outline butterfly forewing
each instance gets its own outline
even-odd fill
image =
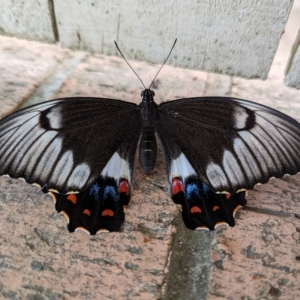
[[[204,97],[202,98],[180,99],[159,105],[157,116],[157,131],[162,138],[173,142],[186,157],[194,169],[198,177],[215,192],[227,192],[233,194],[240,190],[251,189],[256,183],[265,183],[272,177],[281,177],[285,174],[296,174],[300,169],[300,124],[291,118],[273,109],[244,100],[222,97]]]
[[[7,174],[14,178],[22,177],[28,182],[45,186],[45,190],[50,190],[62,193],[82,191],[88,188],[99,176],[111,157],[125,140],[132,140],[140,131],[140,114],[135,104],[122,101],[99,98],[69,98],[51,101],[26,108],[0,120],[0,175]]]

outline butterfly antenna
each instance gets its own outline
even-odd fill
[[[147,89],[145,85],[144,84],[141,79],[136,72],[131,66],[122,53],[115,40],[114,42],[119,52],[125,61],[132,70],[136,75],[144,87],[146,89]]]
[[[167,61],[173,49],[174,48],[177,41],[177,38],[176,38],[172,47],[167,57],[162,65],[158,71],[149,87],[149,89],[150,89],[159,73]]]

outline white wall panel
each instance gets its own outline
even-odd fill
[[[286,71],[285,84],[290,87],[294,87],[295,88],[300,89],[300,30],[299,28],[298,34],[293,47],[292,50],[288,65],[287,66]]]
[[[52,12],[51,5],[52,1],[48,0],[0,0],[0,35],[7,35],[26,39],[46,42],[51,43],[55,43],[55,37],[51,13]]]
[[[65,47],[113,55],[117,54],[113,40],[117,40],[126,57],[131,59],[144,60],[155,63],[161,63],[166,56],[174,40],[178,37],[178,42],[169,61],[173,65],[183,67],[252,78],[266,78],[281,36],[293,2],[289,0],[249,0],[245,1],[227,0],[179,1],[181,0],[165,1],[158,0],[146,1],[130,0],[126,1],[110,0],[97,1],[93,0],[54,0],[54,4],[61,44]]]

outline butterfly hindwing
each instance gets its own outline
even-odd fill
[[[86,190],[99,176],[109,160],[124,141],[130,140],[140,132],[140,114],[135,104],[117,100],[98,98],[67,98],[42,103],[19,111],[0,120],[0,175],[7,174],[14,178],[23,177],[28,183],[36,183],[51,191],[62,193],[68,193]]]
[[[192,229],[205,229],[214,230],[219,225],[226,224],[232,227],[235,225],[234,217],[237,210],[246,205],[245,192],[240,192],[233,195],[227,194],[217,194],[210,190],[208,186],[199,180],[199,178],[191,176],[187,178],[173,178],[172,184],[171,195],[174,202],[182,206],[182,218],[187,228]]]
[[[77,194],[70,194],[66,195],[50,192],[55,201],[56,210],[63,213],[69,220],[68,228],[71,233],[77,229],[81,229],[93,234],[104,230],[113,231],[118,231],[123,223],[125,216],[124,211],[129,202],[131,194],[132,173],[135,155],[139,134],[136,134],[133,138],[125,141],[115,153],[111,157],[102,171],[100,177],[89,187],[84,191]]]
[[[81,229],[93,235],[102,230],[115,231],[119,230],[124,220],[124,210],[118,187],[114,178],[104,178],[100,177],[86,190],[77,194],[72,194],[64,195],[51,192],[52,197],[55,201],[55,207],[57,211],[62,213],[68,218],[68,228],[70,232]],[[126,188],[129,189],[128,182],[125,180]]]
[[[244,100],[222,97],[203,97],[177,100],[165,103],[159,104],[156,124],[159,135],[175,144],[186,157],[193,167],[199,179],[215,192],[227,192],[233,194],[241,190],[251,189],[258,183],[265,183],[272,177],[281,177],[285,174],[296,174],[300,169],[300,124],[288,116],[268,107]]]
[[[181,205],[182,209],[182,218],[187,228],[192,229],[200,229],[198,228],[213,230],[220,224],[227,224],[230,226],[235,226],[234,216],[237,209],[245,205],[246,201],[244,192],[237,193],[233,195],[227,194],[218,194],[212,191],[206,184],[201,181],[196,172],[184,154],[180,150],[179,148],[169,137],[159,134],[160,139],[163,147],[167,169],[171,197],[174,202]]]

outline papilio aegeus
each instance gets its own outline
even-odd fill
[[[281,177],[286,174],[296,174],[300,169],[300,124],[288,116],[271,108],[248,101],[226,97],[201,97],[176,100],[157,105],[154,101],[154,91],[146,88],[141,94],[142,102],[138,105],[119,100],[100,98],[64,98],[46,102],[20,110],[0,120],[0,175],[6,174],[14,178],[24,178],[27,182],[41,185],[43,192],[49,192],[55,200],[57,211],[64,213],[69,220],[68,230],[83,229],[94,235],[101,230],[118,231],[124,220],[124,208],[129,202],[131,194],[132,172],[136,150],[139,142],[139,152],[140,162],[145,173],[150,174],[154,168],[156,156],[156,133],[161,142],[166,163],[171,196],[174,202],[182,206],[182,216],[187,227],[191,229],[202,228],[213,230],[217,225],[226,223],[234,227],[234,213],[240,207],[245,205],[244,191],[252,188],[259,183],[265,183],[272,177]]]

